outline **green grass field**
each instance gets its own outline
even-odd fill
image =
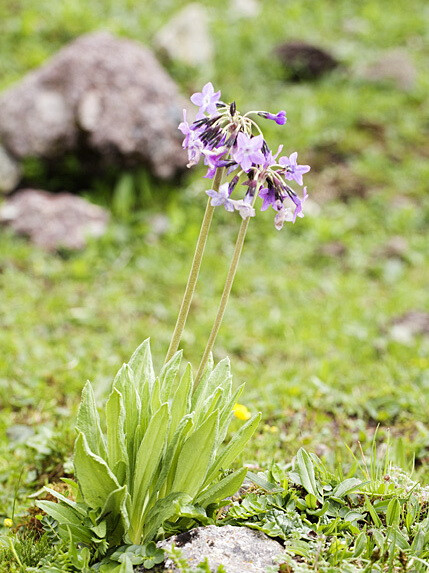
[[[391,465],[404,470],[407,478],[427,483],[429,476],[429,337],[418,335],[402,342],[392,337],[391,320],[410,310],[428,311],[429,133],[427,5],[421,0],[414,2],[412,10],[405,1],[263,0],[259,18],[243,20],[228,16],[227,3],[222,0],[213,11],[212,31],[216,49],[214,70],[195,71],[174,64],[169,69],[187,95],[211,79],[227,101],[235,98],[240,109],[287,109],[288,121],[285,127],[267,126],[267,135],[273,147],[284,142],[286,154],[298,150],[301,162],[313,164],[307,181],[312,202],[304,219],[277,232],[269,215],[261,212],[252,220],[241,264],[215,350],[215,360],[230,355],[236,383],[247,382],[242,400],[252,412],[261,410],[264,420],[241,460],[267,470],[273,461],[286,467],[301,446],[323,458],[328,472],[346,477],[364,456],[385,463],[387,453]],[[115,372],[144,338],[150,336],[155,360],[161,366],[174,325],[205,204],[203,172],[197,169],[178,187],[133,174],[128,180],[132,201],[141,208],[132,215],[121,209],[120,188],[124,175],[112,186],[103,180],[83,193],[97,202],[117,206],[108,234],[79,253],[46,254],[5,230],[0,230],[0,514],[18,524],[32,501],[27,498],[47,483],[70,473],[76,411],[84,381],[93,380],[101,404]],[[101,28],[148,43],[165,20],[186,2],[172,1],[83,0],[63,1],[4,0],[0,7],[0,88],[9,86],[79,34]],[[184,357],[196,366],[203,351],[216,310],[240,220],[218,209],[191,314],[183,341]],[[286,83],[271,51],[281,40],[301,38],[329,49],[343,62],[342,68],[316,82]],[[405,92],[388,83],[370,83],[359,78],[358,69],[388,48],[405,48],[418,69],[415,88]],[[325,566],[308,553],[289,571],[419,571],[400,555],[417,555],[417,547],[403,548],[395,539],[399,549],[382,551],[366,565],[348,564],[347,551]],[[30,552],[21,533],[8,533],[4,527],[0,556],[0,571],[76,571],[37,565],[53,548],[39,541]],[[160,213],[168,218],[168,230],[158,237],[152,231],[152,219]],[[341,201],[350,180],[361,193]],[[385,532],[388,524],[368,519],[368,529]],[[399,488],[389,493],[405,507],[404,489]],[[429,556],[429,527],[426,523],[422,552]],[[396,254],[389,245],[400,236],[404,245]],[[422,501],[418,521],[427,521],[427,506]],[[383,483],[382,473],[370,477]],[[340,256],[329,254],[339,246]]]

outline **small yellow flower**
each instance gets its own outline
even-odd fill
[[[3,522],[4,527],[8,527],[9,528],[13,526],[13,522],[12,519],[8,518],[5,518]]]
[[[251,414],[247,407],[244,405],[236,403],[233,408],[233,412],[234,416],[241,420],[245,421],[249,419],[251,416]]]
[[[278,427],[274,426],[271,426],[267,424],[266,423],[263,427],[264,431],[267,432],[274,434],[275,433],[279,432],[279,431]]]

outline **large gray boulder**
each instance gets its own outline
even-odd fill
[[[12,158],[0,144],[0,193],[5,193],[13,190],[19,181],[20,177],[20,171],[18,163],[12,159]]]
[[[44,191],[31,189],[17,191],[0,206],[0,223],[9,226],[17,233],[27,236],[34,244],[48,251],[54,251],[60,248],[77,249],[83,248],[86,244],[88,237],[99,237],[105,232],[109,218],[108,212],[102,208],[92,204],[80,197],[65,192],[55,194]]]
[[[12,156],[19,159],[27,157],[54,158],[84,146],[109,158],[128,164],[147,164],[155,175],[168,178],[186,165],[186,157],[181,147],[181,135],[177,128],[182,116],[182,110],[186,105],[175,84],[148,49],[134,41],[117,38],[105,32],[97,32],[79,38],[64,48],[42,67],[30,73],[19,83],[2,94],[0,98],[0,141]]]
[[[245,527],[239,527],[227,525],[222,527],[212,525],[205,527],[200,527],[170,538],[157,544],[164,549],[171,548],[173,544],[180,549],[189,565],[195,567],[207,557],[211,571],[216,571],[219,565],[223,565],[227,573],[265,573],[267,568],[274,565],[276,557],[282,554],[283,548],[278,542],[261,533]],[[165,565],[168,570],[174,572],[178,571],[170,559],[166,559]]]

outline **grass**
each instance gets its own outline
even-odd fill
[[[380,456],[390,440],[390,462],[424,483],[428,482],[429,430],[427,415],[429,378],[428,337],[416,336],[407,345],[391,336],[390,320],[410,310],[427,310],[429,201],[427,195],[428,157],[427,45],[426,4],[419,0],[412,11],[404,1],[370,0],[366,3],[295,0],[262,2],[262,16],[248,20],[224,18],[227,2],[212,10],[212,31],[217,53],[213,70],[196,72],[178,64],[168,68],[187,94],[211,79],[227,99],[236,98],[239,108],[287,109],[289,121],[284,129],[266,125],[272,147],[283,142],[287,151],[299,150],[300,161],[314,166],[308,183],[313,203],[306,218],[278,233],[266,213],[252,221],[230,304],[216,345],[215,358],[230,355],[237,382],[246,381],[245,403],[250,409],[263,411],[264,423],[242,460],[266,469],[272,461],[288,464],[300,446],[318,454],[332,471],[349,471],[361,449],[370,457],[375,442]],[[161,366],[173,327],[204,208],[203,184],[198,171],[180,185],[158,183],[141,174],[122,174],[114,190],[108,181],[97,181],[84,194],[99,202],[114,204],[116,215],[107,235],[80,253],[46,254],[2,229],[0,236],[0,452],[0,515],[19,522],[29,503],[27,497],[46,483],[71,472],[74,415],[85,379],[93,380],[101,401],[117,368],[143,339],[151,335],[154,354]],[[143,3],[77,0],[72,3],[25,0],[6,0],[0,7],[3,32],[0,37],[0,86],[6,88],[79,34],[101,27],[149,43],[166,18],[186,2],[162,1],[163,10],[152,0]],[[218,211],[183,344],[186,358],[197,366],[216,310],[239,221]],[[280,40],[298,37],[315,42],[333,51],[345,63],[342,69],[315,83],[287,84],[271,51]],[[417,68],[417,84],[406,93],[389,84],[371,84],[359,78],[356,70],[387,48],[400,46],[408,51]],[[326,192],[336,195],[342,191],[335,178],[341,169],[352,182],[358,180],[362,195],[347,200],[321,200]],[[168,230],[159,236],[151,229],[155,215],[168,217]],[[393,256],[386,247],[395,236],[405,239],[404,251]],[[6,548],[5,571],[20,571],[16,557]],[[343,255],[334,257],[328,253],[331,245],[340,245]],[[123,204],[124,184],[129,186],[130,206]],[[26,548],[21,533],[11,538]],[[28,567],[38,566],[34,555],[26,561]],[[133,201],[141,207],[134,215]],[[307,566],[316,570],[309,556]]]

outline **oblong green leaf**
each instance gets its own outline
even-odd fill
[[[153,475],[158,466],[165,449],[166,437],[168,434],[169,407],[168,403],[164,403],[150,420],[147,430],[141,443],[136,458],[135,470],[131,495],[133,500],[133,516],[136,512],[142,514],[149,487],[151,481],[155,486],[156,476]]]
[[[247,474],[247,468],[242,468],[225,477],[217,483],[210,487],[197,497],[195,503],[205,507],[212,503],[216,503],[226,498],[235,494],[241,486]]]
[[[123,402],[122,395],[117,388],[113,388],[106,404],[106,408],[107,452],[107,459],[109,466],[115,474],[119,482],[123,484],[123,468],[128,469],[128,454],[126,446],[126,442],[124,429],[125,417],[125,408]]]
[[[243,450],[248,441],[254,433],[261,419],[261,413],[258,413],[245,423],[218,455],[210,468],[205,481],[205,485],[217,477],[217,475],[220,469],[227,469],[235,459]]]
[[[76,425],[76,429],[84,434],[87,440],[90,450],[95,454],[104,458],[106,455],[106,449],[104,437],[101,430],[100,421],[93,390],[91,383],[88,381],[82,390],[81,401],[78,412]]]
[[[323,499],[321,495],[318,490],[316,481],[315,477],[314,466],[310,456],[304,448],[300,448],[297,453],[296,457],[295,466],[295,470],[299,476],[300,482],[302,486],[307,492],[313,494],[320,502]]]
[[[89,448],[84,434],[80,433],[77,438],[75,444],[74,460],[75,472],[84,500],[90,508],[102,508],[109,494],[120,486],[115,476],[106,463],[102,458],[92,453]]]
[[[193,432],[185,442],[179,454],[175,476],[172,486],[172,491],[186,493],[192,496],[196,495],[204,481],[211,463],[216,437],[218,426],[218,415],[215,411],[202,425]]]

